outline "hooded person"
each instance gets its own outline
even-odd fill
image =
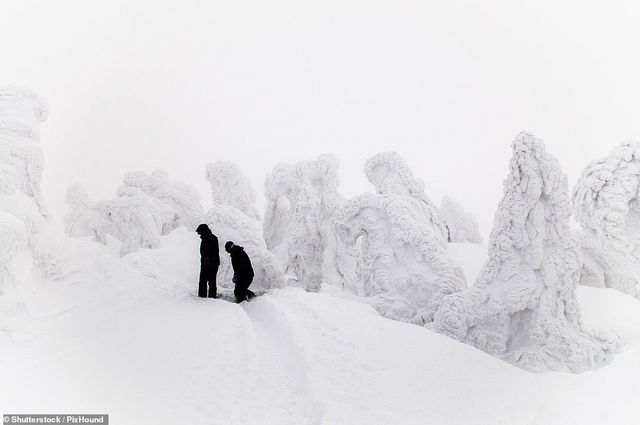
[[[200,224],[195,231],[200,235],[201,241],[200,247],[201,265],[198,292],[198,297],[207,297],[207,284],[208,286],[208,298],[217,298],[216,277],[220,263],[218,239],[212,232],[210,228],[205,224]]]
[[[232,241],[228,241],[225,245],[225,250],[230,254],[234,275],[232,280],[235,285],[234,294],[238,303],[248,299],[254,298],[255,294],[248,288],[253,281],[254,273],[250,259],[242,246],[236,245]]]

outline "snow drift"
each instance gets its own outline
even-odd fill
[[[579,279],[580,263],[578,247],[568,227],[571,212],[567,187],[567,180],[555,158],[546,152],[544,144],[529,133],[521,133],[515,138],[509,174],[504,183],[504,195],[496,212],[494,226],[489,242],[489,256],[474,285],[467,290],[444,298],[432,325],[432,329],[472,345],[522,368],[537,372],[555,370],[580,372],[608,363],[618,347],[615,336],[600,332],[587,331],[583,326],[576,298],[576,288]]]
[[[584,170],[573,191],[574,216],[581,225],[583,230],[580,239],[585,263],[582,273],[581,283],[590,286],[615,288],[640,299],[640,202],[638,196],[640,185],[640,142],[627,142],[616,148],[608,155],[588,165]]]
[[[447,257],[446,250],[448,233],[438,210],[424,192],[424,183],[415,178],[408,166],[396,152],[386,152],[369,159],[365,165],[365,173],[376,190],[375,194],[368,193],[351,199],[338,208],[333,218],[340,243],[349,248],[344,251],[355,257],[353,261],[352,280],[357,283],[356,293],[386,317],[422,325],[430,322],[442,298],[446,295],[460,291],[466,286],[463,271]]]

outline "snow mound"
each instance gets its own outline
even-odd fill
[[[296,284],[310,291],[318,291],[323,281],[333,283],[340,282],[340,247],[337,243],[331,217],[338,206],[343,202],[343,198],[338,192],[338,161],[331,155],[322,155],[316,160],[299,162],[294,164],[281,163],[275,166],[265,180],[265,195],[267,203],[263,227],[264,237],[268,248],[275,253],[285,267],[285,272],[294,277]]]
[[[592,163],[585,168],[573,191],[574,217],[581,224],[583,231],[580,238],[585,264],[581,283],[590,286],[615,288],[640,299],[640,201],[638,195],[640,188],[640,142],[627,142],[616,148],[608,155]]]
[[[438,210],[424,193],[424,183],[414,178],[408,166],[396,152],[386,152],[369,159],[365,165],[365,173],[376,189],[376,194],[367,193],[349,200],[337,209],[333,218],[340,243],[347,247],[344,251],[352,258],[351,281],[359,285],[354,291],[386,317],[422,325],[430,322],[442,298],[446,295],[461,291],[465,286],[464,272],[447,257],[447,230]]]
[[[512,144],[513,154],[510,164],[510,173],[504,183],[504,195],[499,205],[489,243],[489,258],[482,269],[474,286],[463,292],[446,297],[435,316],[432,329],[472,345],[524,369],[537,372],[554,370],[580,372],[608,363],[618,348],[617,337],[601,332],[586,331],[583,326],[576,297],[580,266],[578,247],[568,227],[571,212],[567,187],[567,180],[555,158],[546,152],[544,144],[530,133],[520,133]]]
[[[217,161],[206,165],[205,179],[210,182],[212,197],[214,204],[228,205],[236,208],[253,220],[260,220],[260,215],[256,206],[256,193],[250,182],[242,173],[240,169],[236,164],[226,161]]]
[[[446,225],[448,232],[448,241],[457,243],[460,242],[469,242],[478,244],[482,244],[482,237],[480,233],[478,223],[474,215],[468,212],[465,212],[461,205],[460,205],[447,196],[443,196],[441,202],[440,213]]]

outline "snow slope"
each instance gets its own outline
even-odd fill
[[[80,237],[69,242],[69,256],[75,259],[56,282],[34,280],[23,288],[24,309],[6,323],[0,341],[0,412],[109,412],[113,423],[136,424],[425,424],[640,424],[640,406],[637,402],[637,383],[640,378],[640,301],[614,290],[579,287],[578,296],[586,326],[613,328],[629,342],[624,351],[604,368],[578,375],[559,373],[532,374],[492,357],[482,351],[414,325],[381,318],[371,307],[339,298],[340,289],[325,286],[322,293],[308,293],[298,288],[280,289],[241,305],[195,297],[198,266],[198,235],[179,228],[162,239],[161,249],[141,249],[120,259],[117,250]],[[457,250],[459,257],[472,258],[481,255],[480,251]]]

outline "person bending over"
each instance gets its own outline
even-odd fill
[[[236,245],[231,241],[228,241],[225,245],[225,250],[230,254],[234,275],[232,280],[235,285],[234,294],[238,303],[254,297],[255,295],[252,291],[248,289],[252,282],[254,276],[254,272],[252,266],[251,261],[249,257],[242,246]]]

